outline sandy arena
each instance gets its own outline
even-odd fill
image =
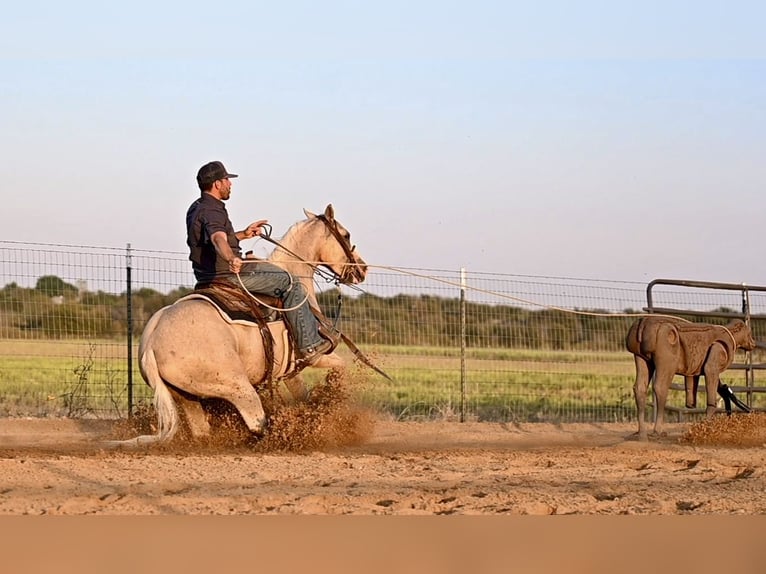
[[[634,439],[634,424],[518,424],[439,422],[397,422],[366,415],[350,417],[344,419],[346,438],[339,437],[327,420],[314,420],[314,438],[296,447],[272,438],[257,444],[189,446],[183,443],[131,452],[103,449],[102,439],[115,433],[112,422],[57,419],[2,419],[0,423],[0,515],[339,515],[613,515],[762,514],[766,512],[766,424],[762,415],[717,416],[713,423],[670,424],[667,437],[642,444]]]

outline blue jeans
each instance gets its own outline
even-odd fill
[[[304,301],[306,295],[305,289],[298,279],[290,276],[288,272],[271,263],[261,261],[257,263],[246,263],[239,275],[241,281],[245,288],[256,296],[259,294],[273,296],[281,299],[285,308],[292,308]],[[319,334],[317,321],[309,306],[307,300],[296,309],[282,313],[295,336],[298,349],[303,352],[310,347],[320,344],[323,340]],[[228,278],[232,282],[239,285],[236,275]]]

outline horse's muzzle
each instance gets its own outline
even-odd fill
[[[354,263],[345,265],[341,277],[341,282],[349,284],[357,284],[362,282],[365,280],[367,272],[367,263],[362,259],[358,257]]]

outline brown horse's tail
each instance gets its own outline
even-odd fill
[[[643,340],[643,334],[645,322],[644,318],[639,318],[630,327],[625,340],[626,349],[635,355],[641,355],[641,344]]]

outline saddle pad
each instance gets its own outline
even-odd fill
[[[174,304],[184,301],[199,299],[203,300],[211,304],[219,313],[224,320],[229,323],[253,326],[257,327],[258,323],[250,313],[238,312],[230,314],[215,300],[207,295],[196,293],[192,293],[177,300]],[[267,323],[275,322],[279,323],[282,320],[276,319],[268,319]]]

